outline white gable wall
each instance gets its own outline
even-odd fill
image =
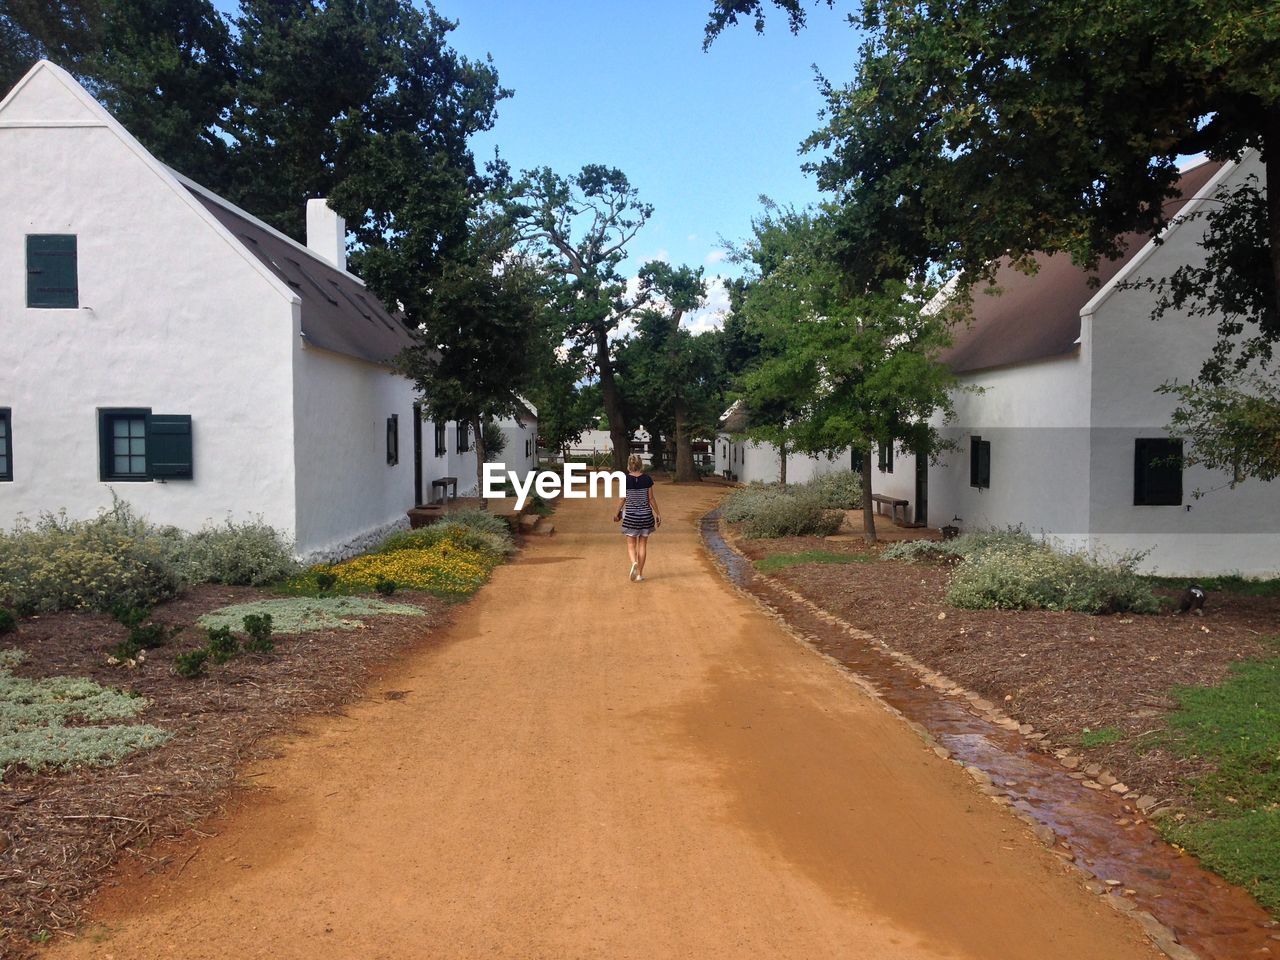
[[[154,521],[194,529],[209,521],[257,516],[292,535],[294,526],[290,359],[297,329],[290,297],[244,254],[101,110],[68,86],[59,70],[37,69],[0,109],[0,290],[0,405],[13,409],[14,482],[0,484],[0,525],[47,510],[66,509],[71,516],[86,517],[111,504],[114,491]],[[109,484],[99,481],[97,409],[115,407],[146,407],[159,414],[190,414],[193,419],[195,480]],[[77,235],[80,309],[27,309],[25,236],[30,233],[64,233]]]
[[[1086,308],[1085,321],[1095,345],[1092,378],[1092,443],[1090,482],[1094,490],[1089,521],[1093,545],[1105,551],[1151,550],[1145,566],[1174,576],[1237,571],[1249,574],[1280,573],[1280,484],[1249,480],[1231,490],[1227,475],[1192,466],[1185,471],[1183,506],[1135,506],[1133,502],[1135,438],[1168,436],[1168,424],[1175,405],[1170,397],[1155,392],[1162,383],[1175,379],[1185,382],[1195,378],[1203,361],[1210,355],[1217,336],[1215,319],[1169,315],[1158,323],[1151,319],[1155,297],[1147,291],[1108,286]],[[1122,276],[1136,279],[1168,276],[1182,264],[1202,260],[1203,221],[1188,220],[1168,231],[1163,244],[1151,246]],[[1253,153],[1238,166],[1224,169],[1221,181],[1228,187],[1254,174],[1265,184],[1265,169]],[[1191,496],[1195,490],[1206,491],[1201,499]]]
[[[537,419],[525,413],[518,422],[513,416],[498,421],[506,440],[506,447],[500,459],[506,464],[506,469],[524,475],[537,469]]]

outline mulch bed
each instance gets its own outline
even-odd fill
[[[104,614],[62,613],[21,620],[17,631],[0,638],[0,648],[19,647],[29,655],[14,675],[88,677],[103,685],[135,692],[152,701],[138,719],[175,734],[160,748],[136,754],[116,766],[41,773],[13,767],[0,782],[0,956],[21,956],[41,931],[53,932],[75,925],[87,898],[121,857],[136,856],[158,870],[168,866],[169,857],[149,857],[150,844],[196,832],[196,824],[225,808],[241,765],[270,754],[269,738],[292,728],[301,716],[335,711],[360,693],[377,666],[408,647],[427,641],[448,618],[449,603],[424,594],[397,593],[393,600],[423,607],[425,617],[388,616],[365,619],[366,629],[317,631],[294,636],[277,634],[274,654],[242,654],[225,665],[209,665],[207,676],[190,681],[172,671],[173,654],[200,646],[204,632],[191,627],[200,615],[223,606],[274,596],[252,588],[201,586],[156,609],[155,621],[189,628],[135,669],[107,664],[108,651],[125,637],[126,630]]]
[[[951,572],[949,566],[877,560],[865,563],[794,566],[773,575],[817,604],[1001,706],[1007,714],[1046,733],[1058,745],[1079,745],[1083,729],[1118,728],[1124,735],[1120,742],[1079,751],[1140,792],[1175,801],[1185,796],[1187,777],[1204,768],[1196,759],[1178,757],[1155,744],[1175,703],[1168,696],[1172,686],[1220,684],[1233,662],[1280,656],[1280,598],[1211,593],[1203,617],[1166,615],[1094,615],[1038,611],[975,611],[952,608],[943,599]],[[861,554],[878,550],[861,542],[802,537],[767,541],[737,540],[738,546],[753,560],[771,554],[815,550]]]

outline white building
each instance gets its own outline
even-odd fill
[[[520,409],[517,416],[505,418],[497,422],[506,440],[505,448],[499,460],[505,463],[507,470],[516,472],[523,476],[537,469],[538,457],[537,443],[538,437],[538,421],[536,408],[526,400],[519,398]]]
[[[722,417],[713,443],[714,471],[717,475],[745,483],[759,482],[778,483],[781,477],[781,458],[778,448],[772,444],[746,438],[743,434],[747,428],[749,412],[740,400],[734,402]],[[791,452],[787,454],[786,477],[788,483],[803,483],[817,476],[860,469],[860,465],[853,462],[850,449],[829,455],[814,455]]]
[[[321,200],[308,203],[308,244],[302,246],[178,174],[155,159],[64,70],[41,61],[0,102],[0,361],[0,527],[59,508],[76,517],[90,516],[118,495],[155,522],[191,529],[227,518],[259,518],[295,538],[298,555],[312,559],[350,553],[406,522],[406,511],[429,496],[431,479],[455,475],[464,493],[475,486],[475,458],[465,431],[417,419],[412,383],[391,371],[390,360],[411,341],[403,326],[345,267],[345,225]]]
[[[1133,281],[1169,276],[1179,265],[1203,261],[1203,218],[1184,218],[1204,207],[1216,193],[1255,175],[1265,184],[1265,170],[1254,152],[1237,164],[1202,163],[1183,174],[1182,195],[1167,211],[1180,213],[1158,242],[1135,235],[1125,258],[1101,264],[1100,289],[1063,254],[1040,258],[1040,270],[1031,277],[1007,268],[998,275],[1002,296],[976,295],[973,325],[960,332],[945,359],[965,384],[984,392],[955,394],[957,418],[942,431],[959,446],[936,465],[918,464],[910,451],[897,450],[874,476],[875,491],[909,499],[915,519],[937,526],[953,522],[963,530],[1021,525],[1070,547],[1110,554],[1149,550],[1144,568],[1175,576],[1219,573],[1272,574],[1280,571],[1280,485],[1252,480],[1231,487],[1231,477],[1179,463],[1181,445],[1167,432],[1174,401],[1155,390],[1166,381],[1194,379],[1218,335],[1215,320],[1171,315],[1153,322],[1154,294],[1132,286]]]

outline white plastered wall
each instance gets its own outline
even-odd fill
[[[1114,283],[1104,288],[1085,309],[1085,322],[1095,345],[1092,373],[1091,544],[1103,552],[1148,551],[1145,567],[1173,576],[1236,572],[1255,575],[1280,573],[1280,484],[1249,480],[1231,488],[1229,475],[1190,466],[1185,472],[1183,506],[1138,506],[1133,503],[1135,438],[1167,436],[1174,400],[1155,391],[1164,381],[1192,381],[1217,340],[1216,319],[1170,314],[1158,322],[1151,320],[1155,300],[1151,292]],[[1167,232],[1161,245],[1151,245],[1120,275],[1120,281],[1168,276],[1182,264],[1202,260],[1203,219],[1182,222]],[[1265,171],[1256,154],[1249,154],[1240,165],[1225,168],[1206,190],[1238,184],[1252,174],[1265,184]]]
[[[290,356],[296,329],[292,294],[250,258],[184,190],[62,71],[44,64],[31,73],[0,109],[0,341],[0,405],[13,409],[14,481],[0,484],[0,525],[10,526],[17,516],[64,509],[72,517],[86,517],[111,504],[113,491],[155,522],[193,529],[213,520],[260,518],[292,536],[294,529]],[[103,483],[99,477],[97,410],[103,407],[142,407],[159,414],[189,414],[193,419],[194,481]],[[79,309],[29,309],[26,305],[25,236],[33,232],[77,235]]]
[[[407,511],[414,506],[413,407],[416,397],[412,382],[382,366],[306,345],[299,337],[295,347],[294,423],[297,488],[297,550],[308,559],[341,557],[369,547],[389,531],[407,524]],[[387,462],[387,417],[398,415],[399,461],[393,465]],[[431,441],[424,431],[424,446]]]

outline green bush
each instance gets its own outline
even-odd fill
[[[6,634],[12,632],[16,629],[17,621],[16,615],[10,610],[6,608],[0,607],[0,635]]]
[[[496,559],[502,559],[514,552],[516,548],[506,522],[485,512],[468,510],[451,515],[447,520],[414,530],[399,531],[389,536],[378,548],[380,552],[391,552],[407,549],[424,549],[434,546],[443,540],[450,539],[463,547]]]
[[[207,638],[206,649],[210,658],[216,663],[222,664],[232,659],[239,651],[239,642],[228,626],[207,628]]]
[[[44,514],[34,523],[20,522],[12,531],[0,533],[0,601],[21,611],[48,612],[66,609],[109,610],[116,606],[149,607],[176,595],[180,579],[169,562],[167,545],[124,503],[119,502],[89,521],[74,521],[61,514]]]
[[[160,624],[151,623],[149,624],[138,624],[130,628],[128,636],[113,649],[112,656],[119,661],[135,660],[142,651],[157,648],[168,642],[170,629]]]
[[[815,497],[821,506],[828,509],[848,510],[860,508],[862,504],[862,483],[860,475],[850,470],[816,476],[796,488],[800,491],[810,494]]]
[[[207,661],[209,657],[209,651],[202,648],[179,654],[175,656],[175,671],[178,675],[187,679],[194,679],[204,674]]]
[[[396,582],[388,578],[384,578],[377,581],[374,588],[377,593],[385,597],[389,597],[394,594],[397,588]]]
[[[825,510],[814,498],[807,496],[788,496],[775,500],[745,520],[742,528],[744,536],[751,538],[775,538],[789,536],[826,536],[836,533],[843,521],[842,513]]]
[[[246,614],[242,620],[244,630],[246,637],[244,648],[248,651],[258,653],[267,653],[274,650],[274,642],[272,638],[273,628],[273,616],[269,613]]]
[[[956,569],[947,592],[947,601],[957,607],[972,609],[1021,609],[1068,610],[1096,614],[1120,612],[1155,613],[1162,607],[1150,586],[1134,569],[1139,558],[1130,556],[1110,562],[1095,561],[1082,554],[1056,552],[1047,545],[1030,542],[1006,542],[986,546],[969,554]]]
[[[964,534],[951,540],[934,541],[924,540],[901,541],[888,546],[881,555],[885,559],[898,559],[910,562],[923,561],[953,561],[974,557],[992,548],[1003,547],[1017,548],[1021,547],[1034,548],[1040,543],[1020,528],[1009,528],[1002,530],[981,531]]]
[[[171,559],[181,580],[187,583],[211,582],[232,585],[262,585],[284,579],[296,572],[297,566],[292,554],[292,544],[275,529],[259,521],[238,523],[229,519],[221,525],[205,528],[189,536],[177,535],[173,540]]]
[[[113,613],[126,627],[144,621],[150,607],[174,596],[181,585],[197,582],[259,584],[283,578],[295,570],[290,547],[276,531],[260,523],[228,523],[189,535],[173,527],[155,527],[134,513],[128,504],[117,499],[111,508],[88,520],[71,520],[63,513],[42,515],[35,523],[21,521],[9,532],[0,532],[0,601],[24,612],[49,612],[66,609],[86,609]]]
[[[741,522],[743,535],[749,538],[771,538],[808,535],[825,536],[835,533],[843,522],[843,515],[827,507],[833,495],[831,490],[819,490],[802,484],[785,489],[779,484],[754,483],[731,493],[721,503],[721,514],[728,522]]]
[[[313,579],[319,592],[324,593],[331,592],[336,586],[338,578],[337,574],[328,570],[318,570],[313,575]]]

